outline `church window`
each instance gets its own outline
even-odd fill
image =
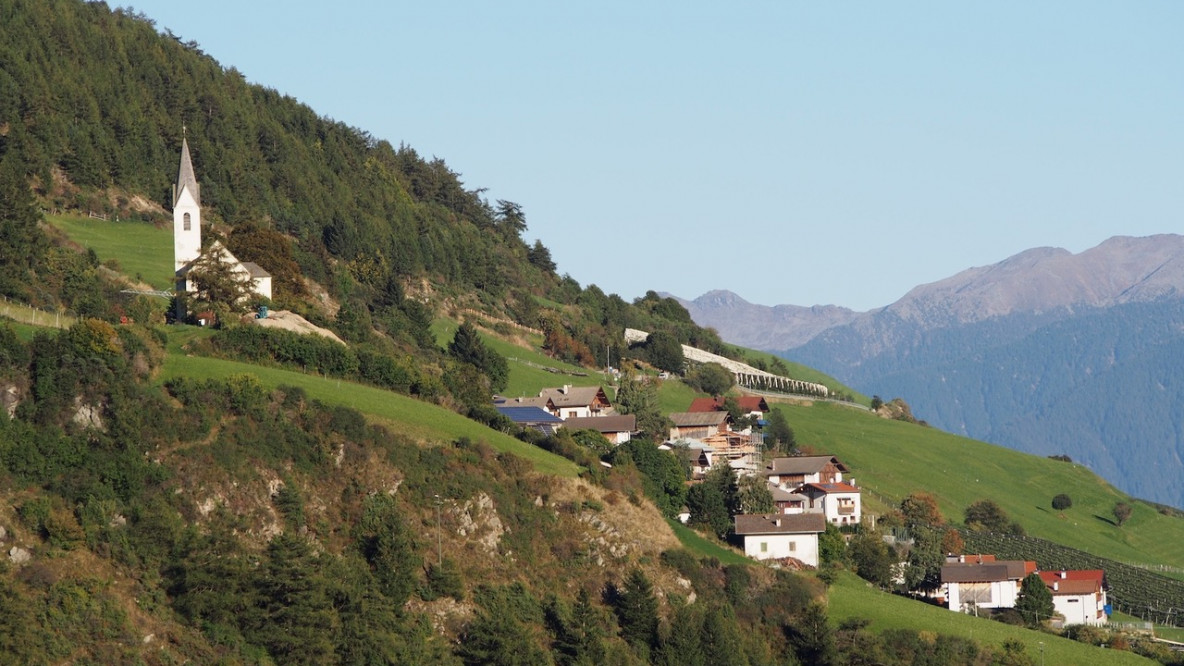
[[[183,216],[183,230],[187,231],[191,230],[191,214],[187,212]]]

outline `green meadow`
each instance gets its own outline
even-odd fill
[[[821,402],[812,406],[782,405],[800,444],[820,453],[833,453],[851,468],[850,473],[865,490],[866,511],[881,511],[916,490],[934,494],[947,521],[962,523],[964,508],[981,498],[995,501],[1030,534],[1111,559],[1129,562],[1184,567],[1184,519],[1168,517],[1142,502],[1133,502],[1134,513],[1122,527],[1115,526],[1111,512],[1115,503],[1131,499],[1081,465],[1039,457],[912,424],[880,418],[868,412]],[[1060,492],[1070,495],[1074,505],[1061,513],[1051,508],[1051,499]]]
[[[148,223],[128,221],[116,222],[77,216],[47,215],[46,220],[83,247],[93,250],[101,262],[116,261],[120,272],[132,278],[137,278],[161,290],[171,289],[173,285],[173,235],[169,229],[158,228]]]
[[[1036,663],[1041,663],[1041,652],[1047,665],[1104,664],[1152,664],[1157,663],[1129,652],[1100,648],[1041,632],[972,616],[877,590],[853,574],[844,572],[840,574],[828,591],[828,612],[833,625],[851,617],[871,620],[868,629],[876,633],[891,629],[903,629],[961,636],[998,648],[1006,640],[1020,640],[1025,646],[1025,653]]]
[[[481,425],[448,409],[385,390],[357,383],[279,368],[266,367],[233,361],[186,355],[179,347],[185,340],[207,333],[192,327],[179,327],[179,335],[170,335],[170,353],[166,359],[160,377],[161,381],[181,376],[197,379],[223,378],[234,375],[247,374],[257,377],[264,386],[270,388],[287,385],[303,388],[308,396],[328,404],[349,406],[373,417],[397,432],[427,443],[446,444],[462,437],[485,442],[498,451],[509,452],[531,461],[539,472],[572,478],[580,472],[578,466],[568,460]]]

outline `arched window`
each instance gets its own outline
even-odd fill
[[[187,231],[191,230],[191,214],[187,212],[183,216],[183,230]]]

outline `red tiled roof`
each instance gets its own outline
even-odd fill
[[[1056,570],[1054,571],[1040,571],[1039,575],[1046,586],[1056,594],[1065,594],[1072,595],[1096,593],[1105,587],[1105,575],[1103,570]],[[1055,584],[1057,589],[1053,590]]]
[[[706,412],[723,410],[725,401],[724,397],[701,397],[703,398],[694,398],[687,412]],[[735,398],[737,404],[743,412],[754,412],[758,411],[765,412],[769,410],[768,406],[764,399],[759,396],[741,396]]]
[[[824,493],[861,493],[860,489],[847,483],[838,482],[840,483],[812,483],[804,484],[801,488],[811,488],[816,489]]]

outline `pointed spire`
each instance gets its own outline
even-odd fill
[[[183,138],[182,148],[177,182],[174,188],[173,205],[175,207],[181,193],[185,188],[189,189],[197,204],[200,205],[200,192],[191,161],[190,154],[187,142],[187,138]]]

